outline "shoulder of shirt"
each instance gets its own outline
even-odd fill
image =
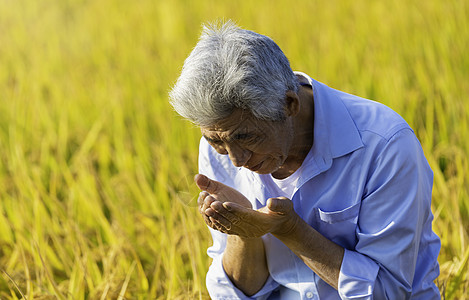
[[[381,103],[343,92],[335,90],[337,94],[348,111],[362,137],[364,133],[370,133],[387,141],[391,139],[396,133],[402,130],[407,129],[413,132],[413,131],[406,121],[396,112],[389,107]]]
[[[295,71],[294,73],[298,76],[300,80],[311,83],[314,87],[312,88],[318,88],[332,96],[336,96],[343,103],[354,123],[357,129],[363,137],[363,133],[370,133],[376,137],[380,137],[388,142],[397,132],[408,128],[413,134],[413,130],[401,116],[389,107],[381,103],[338,90],[328,86],[312,78],[308,75],[302,72]]]

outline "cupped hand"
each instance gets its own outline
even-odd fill
[[[251,203],[246,197],[236,190],[217,181],[211,179],[204,175],[198,174],[193,179],[201,190],[197,201],[198,203],[199,212],[202,216],[206,224],[212,228],[221,231],[223,231],[218,222],[213,222],[208,214],[214,212],[211,206],[212,203],[217,202],[222,203],[229,202],[236,203],[244,207],[251,209],[252,207]]]
[[[197,185],[203,191],[199,194],[198,201],[199,211],[203,217],[207,225],[221,232],[248,238],[259,237],[267,233],[272,233],[275,235],[285,235],[292,231],[297,224],[299,216],[294,211],[292,201],[284,197],[274,198],[268,199],[266,206],[258,210],[253,210],[250,201],[238,191],[217,181],[211,179],[203,175],[197,174],[194,179]]]
[[[196,183],[201,190],[206,192],[205,197],[202,197],[204,200],[207,195],[211,195],[216,201],[225,202],[233,202],[248,208],[252,208],[251,202],[241,193],[235,189],[232,188],[217,181],[211,179],[206,176],[201,174],[197,174],[194,179]],[[199,207],[201,204],[199,202]]]
[[[266,206],[258,210],[249,209],[236,203],[228,202],[222,203],[218,201],[213,201],[209,204],[211,209],[206,210],[206,214],[215,229],[228,234],[232,234],[247,238],[260,237],[267,233],[271,233],[278,236],[288,235],[295,227],[298,223],[300,217],[294,212],[292,202],[283,196],[278,198],[269,198]]]

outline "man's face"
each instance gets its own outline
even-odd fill
[[[267,121],[259,120],[253,116],[250,112],[240,109],[235,109],[231,115],[211,126],[201,128],[202,134],[212,147],[220,154],[228,154],[231,161],[237,167],[244,167],[260,174],[269,174],[274,172],[279,169],[287,159],[293,138],[293,127],[291,118],[287,117],[285,121]]]

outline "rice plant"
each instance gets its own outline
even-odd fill
[[[433,211],[435,216],[434,229],[441,238],[439,287],[445,299],[469,299],[469,123],[469,105],[465,98],[469,95],[469,2],[464,0],[326,1],[272,1],[105,0],[99,1],[77,0],[0,0],[0,299],[206,299],[205,276],[210,262],[204,251],[212,241],[195,207],[196,188],[191,179],[197,171],[198,129],[176,115],[169,107],[167,93],[179,74],[183,61],[195,44],[203,22],[230,18],[243,27],[272,37],[286,53],[294,70],[300,70],[332,87],[382,102],[400,113],[415,130],[434,172]]]

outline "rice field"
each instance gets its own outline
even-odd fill
[[[401,114],[415,130],[434,172],[433,211],[435,216],[434,229],[441,238],[442,246],[439,258],[441,273],[437,283],[444,299],[469,299],[469,101],[469,2],[465,0],[319,1],[278,1],[100,0],[0,0],[0,299],[207,299],[205,275],[210,262],[205,252],[212,240],[195,208],[197,190],[191,179],[197,170],[198,129],[175,114],[168,104],[168,92],[178,76],[184,60],[196,43],[203,22],[231,18],[241,26],[272,37],[285,52],[293,67],[335,88],[382,102]]]

